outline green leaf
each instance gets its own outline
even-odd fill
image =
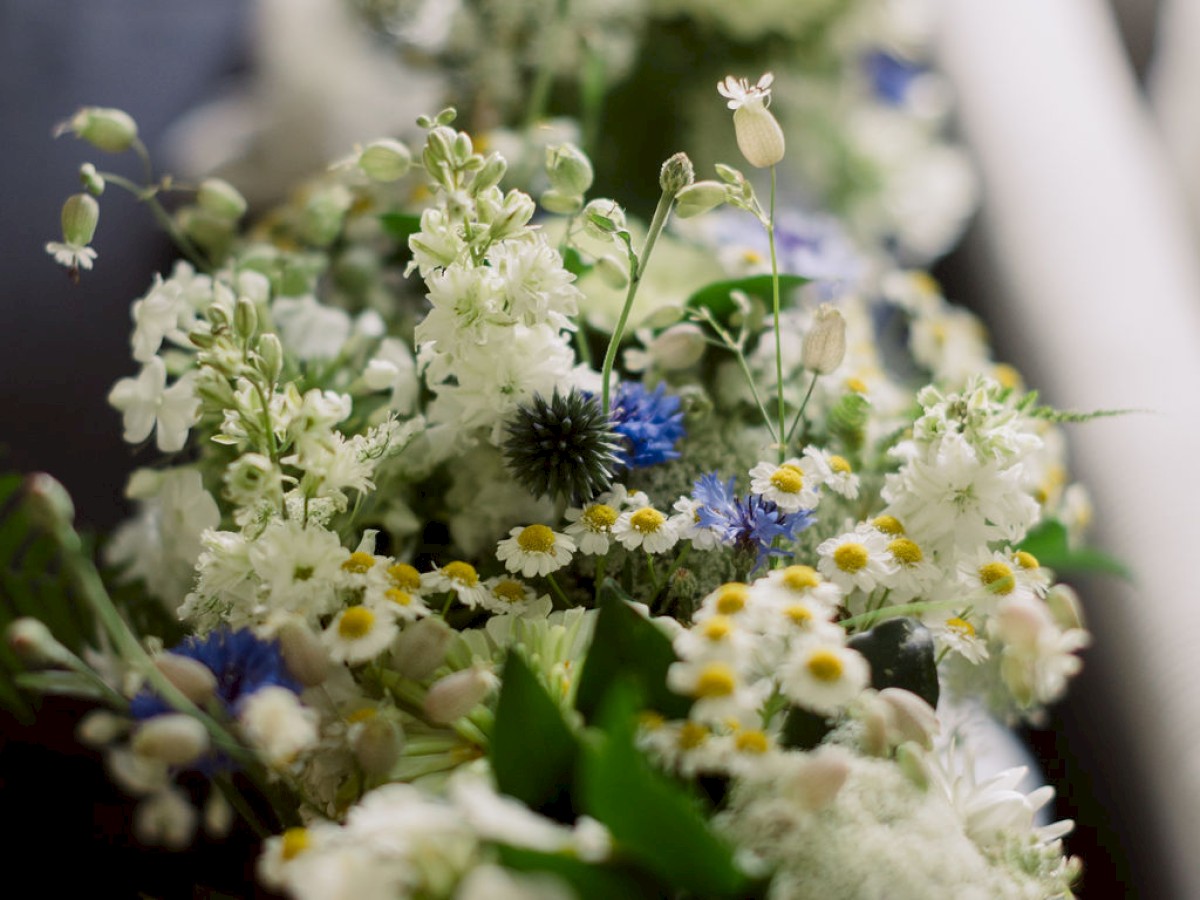
[[[536,812],[551,807],[560,812],[564,801],[569,802],[569,791],[579,750],[576,738],[563,718],[561,711],[518,652],[510,651],[505,664],[490,748],[492,766],[499,791],[522,801]]]
[[[710,830],[698,800],[652,767],[634,744],[637,710],[637,687],[627,682],[609,691],[597,719],[604,736],[585,745],[580,769],[579,788],[581,809],[607,826],[620,855],[635,862],[671,886],[676,896],[680,891],[707,898],[746,897],[750,880],[735,866],[733,849]]]
[[[731,296],[733,291],[741,291],[745,294],[760,298],[769,309],[773,301],[773,284],[771,275],[765,274],[730,280],[724,280],[711,283],[693,293],[687,300],[685,305],[689,308],[708,308],[720,322],[726,320],[737,311],[737,307]],[[781,305],[786,306],[785,300],[791,290],[808,283],[810,279],[798,275],[782,274],[779,276],[781,296]]]
[[[380,220],[385,232],[397,242],[407,247],[408,239],[411,235],[421,231],[420,216],[412,214],[394,212],[381,215]]]
[[[1101,551],[1091,548],[1070,548],[1066,527],[1056,519],[1047,519],[1029,531],[1017,549],[1033,554],[1041,565],[1052,569],[1061,574],[1089,574],[1094,573],[1115,575],[1130,580],[1133,574],[1123,562]]]
[[[666,685],[667,670],[677,659],[669,639],[659,628],[636,611],[614,581],[606,580],[601,592],[601,604],[592,641],[581,671],[576,697],[576,707],[589,723],[603,704],[607,693],[621,677],[630,680],[640,692],[642,704],[670,718],[686,718],[693,700],[674,693]]]
[[[574,247],[567,247],[563,254],[563,265],[566,270],[577,277],[581,276],[594,269],[594,264],[586,262],[580,253]]]
[[[1028,410],[1028,414],[1035,418],[1057,423],[1082,423],[1101,418],[1113,417],[1145,412],[1146,410],[1131,409],[1099,410],[1086,412],[1066,410],[1058,410],[1049,406],[1042,406]]]
[[[580,900],[611,900],[617,898],[632,900],[659,898],[669,895],[663,886],[647,874],[627,865],[616,863],[588,863],[571,856],[549,853],[506,845],[498,845],[498,852],[501,863],[509,869],[526,872],[547,872],[559,877],[573,889]]]

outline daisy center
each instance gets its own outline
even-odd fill
[[[851,377],[846,379],[845,385],[848,390],[855,393],[865,395],[868,391],[868,387],[864,381],[856,377]]]
[[[657,510],[650,507],[645,507],[634,512],[630,518],[630,526],[641,534],[651,534],[657,532],[665,522],[665,516]]]
[[[709,735],[709,729],[705,726],[688,720],[681,728],[678,737],[679,748],[686,750],[695,749],[704,743]]]
[[[790,494],[799,493],[803,487],[803,476],[801,471],[794,466],[785,465],[779,468],[771,475],[770,480],[771,485],[780,492]]]
[[[727,617],[719,615],[708,620],[703,627],[703,634],[708,640],[716,642],[724,639],[731,633],[731,622]]]
[[[720,614],[728,616],[739,612],[745,607],[749,592],[748,586],[738,583],[729,583],[722,586],[719,590],[715,605],[717,610]]]
[[[792,565],[783,570],[782,579],[784,586],[790,590],[798,592],[818,587],[821,580],[819,575],[812,567],[801,565]]]
[[[291,860],[310,847],[310,837],[307,829],[302,827],[293,827],[288,829],[283,833],[281,843],[281,854],[284,860]]]
[[[861,544],[854,542],[848,542],[835,549],[833,556],[834,562],[843,572],[854,573],[865,567],[869,560],[868,550]]]
[[[962,633],[967,636],[974,638],[976,631],[973,625],[961,617],[952,617],[946,621],[945,625],[949,628]]]
[[[525,599],[525,588],[522,583],[513,579],[506,579],[494,585],[492,592],[494,596],[509,603],[516,603]]]
[[[735,740],[735,745],[738,751],[759,754],[765,753],[769,747],[768,739],[764,732],[757,730],[747,730],[739,733]]]
[[[372,629],[375,617],[370,610],[362,606],[353,606],[344,611],[339,621],[338,630],[340,636],[348,640],[355,640],[366,636]]]
[[[604,504],[593,504],[585,509],[581,517],[588,528],[596,532],[605,532],[610,530],[618,518],[616,510],[611,506]]]
[[[372,568],[375,564],[375,560],[373,556],[361,551],[355,551],[350,557],[341,564],[341,568],[345,571],[357,574],[364,574]]]
[[[1003,562],[994,561],[981,566],[978,573],[981,581],[991,592],[1006,595],[1012,592],[1015,587],[1015,580],[1012,569]]]
[[[736,686],[736,677],[731,667],[723,663],[711,663],[699,673],[693,692],[696,697],[707,698],[725,697],[733,694]]]
[[[313,566],[295,566],[293,573],[293,580],[301,582],[306,581],[312,578],[315,570]]]
[[[892,516],[888,515],[881,515],[872,520],[872,525],[879,531],[885,534],[893,536],[904,535],[904,529],[899,520]]]
[[[852,468],[848,461],[843,457],[839,455],[831,455],[829,458],[830,467],[835,474],[851,474]]]
[[[784,612],[788,619],[798,626],[805,626],[814,619],[812,611],[806,606],[802,604],[791,604],[785,608]]]
[[[1034,555],[1026,551],[1019,551],[1014,554],[1014,559],[1021,568],[1027,570],[1035,570],[1040,567],[1040,563]]]
[[[444,576],[451,580],[465,585],[473,588],[478,582],[478,575],[475,569],[471,564],[461,561],[454,561],[443,567],[442,572]]]
[[[408,606],[412,603],[412,598],[411,594],[404,590],[399,588],[390,588],[385,593],[385,597],[390,601],[400,606]]]
[[[387,573],[392,582],[399,588],[411,592],[419,590],[421,582],[420,574],[416,568],[406,563],[395,563],[387,569]]]
[[[517,543],[521,550],[527,553],[539,553],[544,554],[552,551],[555,543],[555,537],[553,532],[547,525],[536,524],[525,527],[517,537]]]
[[[833,650],[819,649],[810,656],[806,664],[808,671],[816,680],[826,683],[837,682],[842,676],[844,668],[840,658]]]
[[[907,538],[901,537],[890,542],[887,549],[897,561],[903,565],[909,567],[914,566],[923,560],[923,552],[915,542]]]

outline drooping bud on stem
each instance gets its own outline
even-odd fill
[[[802,363],[804,368],[819,375],[826,375],[837,369],[844,359],[846,348],[845,332],[846,328],[845,321],[840,312],[829,304],[822,304],[817,311],[812,325],[802,341]]]

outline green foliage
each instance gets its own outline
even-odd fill
[[[847,392],[827,413],[827,429],[830,435],[836,439],[846,451],[856,455],[861,449],[865,439],[865,430],[870,411],[870,401],[865,397],[855,392]]]
[[[412,214],[393,212],[381,215],[380,220],[385,233],[398,243],[407,248],[408,237],[421,231],[420,216]]]
[[[1018,548],[1035,556],[1040,564],[1062,574],[1109,574],[1131,580],[1132,576],[1127,566],[1119,560],[1101,551],[1088,547],[1072,548],[1069,543],[1067,529],[1060,521],[1047,519],[1028,532]]]
[[[738,305],[732,295],[734,291],[740,291],[748,296],[757,298],[769,308],[773,297],[773,283],[771,274],[762,274],[736,279],[713,282],[693,293],[687,300],[685,306],[690,309],[708,309],[718,321],[727,322],[738,310]],[[798,275],[780,274],[781,299],[786,299],[791,290],[808,283],[810,279]]]

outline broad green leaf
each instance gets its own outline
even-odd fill
[[[686,301],[686,306],[690,308],[708,308],[718,320],[724,321],[737,311],[737,307],[731,296],[733,291],[740,291],[750,296],[757,297],[770,309],[773,298],[773,284],[771,275],[765,274],[730,280],[724,280],[711,283],[693,293]],[[798,275],[780,274],[781,306],[786,306],[786,300],[792,289],[808,283],[810,279]]]
[[[1070,548],[1066,526],[1057,520],[1047,519],[1029,531],[1018,548],[1033,555],[1039,563],[1061,574],[1086,574],[1097,573],[1114,575],[1130,580],[1133,576],[1127,566],[1119,560],[1101,551],[1091,548]]]
[[[500,862],[509,869],[526,872],[546,872],[558,877],[572,888],[580,900],[649,900],[670,895],[664,886],[646,873],[626,864],[612,863],[588,863],[574,857],[500,844],[498,848]]]
[[[658,627],[638,613],[629,603],[615,583],[608,579],[602,589],[600,610],[591,644],[582,668],[576,698],[576,707],[589,722],[595,717],[611,687],[621,678],[630,679],[640,692],[642,704],[670,718],[685,718],[692,704],[691,699],[676,694],[666,686],[667,670],[677,659],[669,639]]]
[[[403,246],[407,247],[409,237],[421,230],[420,215],[393,212],[381,215],[380,220],[384,230],[388,235]]]
[[[561,813],[569,795],[579,746],[559,707],[547,693],[520,653],[510,650],[505,664],[490,747],[491,761],[498,789],[537,811],[550,807]]]
[[[581,809],[607,826],[621,857],[632,860],[668,884],[676,895],[681,892],[706,898],[745,897],[750,887],[749,880],[735,865],[733,849],[710,830],[699,800],[654,768],[634,745],[638,688],[627,681],[609,690],[596,719],[603,736],[584,744],[579,776],[579,801]]]

